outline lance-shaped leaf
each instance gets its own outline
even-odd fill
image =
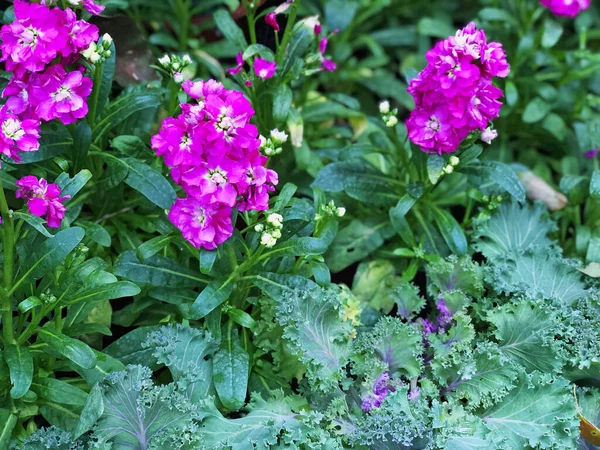
[[[22,346],[11,344],[7,344],[4,351],[4,357],[10,372],[10,380],[12,384],[11,397],[17,399],[22,397],[26,394],[30,387],[32,382],[34,366],[33,365],[33,359],[28,349]]]

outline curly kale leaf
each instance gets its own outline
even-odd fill
[[[284,397],[282,391],[276,391],[275,396],[265,401],[261,396],[254,394],[248,406],[249,412],[246,416],[235,419],[229,419],[223,416],[214,408],[206,417],[199,432],[201,443],[199,450],[248,450],[295,449],[302,448],[301,443],[307,443],[313,433],[327,440],[332,437],[317,432],[312,425],[318,425],[319,419],[307,413],[300,413],[300,407],[304,402],[295,397],[289,396]],[[317,445],[315,449],[327,449]],[[338,448],[332,445],[332,449]]]
[[[521,294],[527,297],[542,300],[552,300],[555,304],[570,308],[576,301],[586,297],[588,293],[581,279],[581,274],[557,257],[549,257],[546,251],[535,251],[537,252],[518,255],[514,261],[505,260],[495,263],[492,268],[494,289],[498,292],[502,292],[508,295]]]
[[[404,375],[410,378],[418,376],[421,372],[423,348],[422,337],[415,327],[402,322],[398,318],[384,317],[376,324],[374,328],[359,338],[357,346],[360,352],[366,355],[366,363],[375,358],[378,363],[382,363],[393,378]]]
[[[190,403],[187,396],[177,391],[173,383],[165,386],[155,386],[151,380],[152,373],[149,369],[141,366],[128,366],[126,371],[109,374],[102,386],[104,406],[104,411],[95,428],[94,435],[100,443],[112,443],[112,450],[165,448],[164,443],[174,444],[169,436],[174,437],[184,435],[186,430],[195,426],[194,420],[200,417],[196,406]],[[168,448],[178,448],[172,445]]]
[[[514,257],[528,250],[536,248],[543,248],[547,250],[552,247],[553,243],[546,235],[555,228],[554,223],[547,218],[546,210],[541,204],[537,204],[533,207],[525,206],[514,202],[502,204],[498,209],[497,214],[477,225],[475,236],[477,240],[474,245],[475,249],[483,254],[486,258],[491,259],[501,257]]]
[[[419,290],[414,284],[406,282],[402,282],[393,290],[392,297],[398,307],[397,314],[407,320],[411,320],[422,310],[426,303],[425,299],[419,295]]]
[[[307,376],[313,388],[327,392],[335,389],[345,375],[344,367],[348,364],[351,349],[350,338],[353,329],[351,324],[340,320],[340,309],[342,305],[339,287],[333,286],[326,289],[320,287],[315,283],[302,277],[273,274],[269,274],[256,281],[257,286],[267,295],[276,300],[276,320],[284,329],[283,336],[307,369]]]
[[[153,350],[153,355],[159,364],[163,364],[167,366],[180,391],[185,391],[189,399],[193,402],[206,397],[210,393],[212,376],[212,363],[209,358],[215,352],[218,347],[216,340],[212,338],[211,333],[179,325],[175,326],[169,325],[149,333],[142,347]]]
[[[19,450],[83,450],[88,448],[85,444],[75,441],[74,436],[70,433],[64,431],[59,428],[54,426],[47,428],[42,428],[35,433],[25,438],[13,447]]]
[[[536,371],[529,375],[521,373],[516,381],[517,387],[509,392],[500,402],[482,411],[478,415],[482,417],[487,427],[491,432],[489,436],[494,443],[496,448],[509,450],[530,448],[570,450],[576,448],[576,444],[579,433],[579,423],[571,389],[569,383],[563,378],[554,378],[548,374],[543,374]]]
[[[451,398],[458,400],[466,400],[469,408],[476,408],[482,406],[489,406],[503,397],[508,391],[514,387],[514,381],[517,376],[518,371],[510,362],[504,361],[498,351],[492,346],[485,349],[479,346],[474,355],[475,366],[476,370],[467,377],[459,377],[451,381],[443,392]]]
[[[453,255],[445,259],[427,266],[427,274],[430,282],[428,286],[429,293],[433,296],[450,291],[460,291],[469,296],[477,298],[481,296],[484,290],[483,279],[483,270],[479,265],[468,257],[459,258]]]
[[[574,368],[573,372],[581,371],[588,372],[589,376],[573,377],[567,377],[573,379],[579,379],[588,378],[596,380],[596,383],[600,383],[600,320],[599,307],[596,300],[590,298],[578,302],[574,308],[561,308],[556,310],[561,322],[561,328],[560,332],[566,344],[564,348],[568,364]]]
[[[551,310],[545,309],[541,304],[525,301],[515,304],[507,304],[489,313],[488,320],[497,327],[494,336],[498,340],[501,353],[509,359],[522,366],[528,371],[538,370],[542,372],[558,372],[564,364],[564,360],[560,356],[560,342],[555,339],[555,335],[559,328],[559,324]]]

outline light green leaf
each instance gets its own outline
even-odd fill
[[[51,349],[59,355],[69,360],[84,369],[90,369],[94,367],[96,363],[96,356],[90,347],[83,342],[69,337],[54,330],[49,328],[38,328],[38,335]]]
[[[4,351],[4,357],[10,372],[10,380],[12,384],[11,392],[11,397],[17,399],[22,397],[26,394],[32,384],[34,366],[33,365],[33,359],[28,349],[25,347],[12,344],[7,344]]]

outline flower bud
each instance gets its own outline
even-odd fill
[[[379,104],[379,110],[381,114],[385,115],[390,113],[390,105],[389,101],[384,101]]]
[[[453,155],[449,158],[449,162],[451,166],[456,167],[460,162],[459,158]]]
[[[288,141],[288,135],[284,132],[286,131],[279,131],[278,129],[274,129],[270,131],[270,136],[273,142],[278,146]]]
[[[104,45],[107,50],[110,47],[113,42],[113,39],[110,34],[106,33],[102,36],[102,41],[103,47]]]
[[[491,144],[491,141],[495,139],[498,135],[498,132],[488,127],[481,134],[481,140],[487,144]]]
[[[192,64],[192,60],[190,56],[188,54],[184,54],[182,58],[183,63],[187,65],[188,65]]]
[[[346,208],[344,207],[338,207],[336,211],[337,218],[338,217],[342,217],[344,216],[346,212]]]
[[[269,214],[266,219],[268,223],[274,227],[279,229],[282,228],[282,224],[283,218],[280,214],[274,213],[273,214]]]
[[[450,174],[454,171],[454,167],[451,165],[446,165],[443,170],[445,174]]]
[[[271,231],[271,235],[276,239],[280,239],[282,235],[280,230],[278,229]]]
[[[265,246],[265,247],[269,248],[273,247],[276,243],[276,239],[269,233],[263,233],[261,237],[261,245]]]
[[[254,229],[256,232],[260,232],[264,231],[264,225],[262,224],[259,224],[255,225]]]
[[[163,66],[164,67],[168,66],[171,61],[170,57],[167,53],[160,58],[158,60],[159,64]]]
[[[173,75],[173,78],[175,82],[179,84],[183,82],[184,80],[183,74],[179,72],[175,72]]]
[[[396,126],[398,123],[398,119],[394,116],[390,116],[385,123],[387,127],[391,127],[389,128]]]

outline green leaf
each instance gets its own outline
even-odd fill
[[[40,217],[31,215],[29,212],[19,211],[15,211],[12,216],[16,219],[21,219],[30,225],[36,230],[43,235],[49,238],[55,238],[45,227],[46,221]]]
[[[573,448],[575,438],[579,433],[579,420],[576,416],[576,412],[572,391],[567,381],[561,378],[553,378],[545,374],[535,372],[530,375],[521,374],[516,382],[517,387],[509,392],[502,401],[488,408],[480,413],[487,428],[492,432],[493,440],[497,442],[504,442],[504,447],[513,449],[534,448]]]
[[[112,89],[112,86],[115,73],[116,63],[116,51],[114,43],[110,45],[111,56],[107,59],[106,59],[102,65],[101,83],[98,94],[98,100],[97,117],[102,114],[105,107],[108,102],[110,93]]]
[[[136,250],[136,254],[140,261],[144,262],[146,259],[151,257],[162,250],[173,240],[179,235],[175,233],[158,236],[149,240],[145,242]]]
[[[37,394],[40,399],[56,403],[80,407],[84,407],[87,397],[86,392],[66,382],[53,378],[42,378],[38,377],[33,380],[31,390]]]
[[[218,252],[217,250],[209,251],[204,249],[200,249],[200,253],[199,260],[200,271],[202,274],[206,274],[210,273],[215,262],[217,257]]]
[[[125,155],[135,157],[151,154],[147,146],[142,139],[137,136],[131,135],[122,135],[114,138],[110,143],[111,147],[117,150]]]
[[[544,20],[544,25],[541,43],[543,48],[550,48],[554,46],[560,39],[563,33],[563,28],[560,24],[555,21],[548,18]]]
[[[326,260],[332,272],[339,272],[352,264],[365,258],[384,244],[385,240],[391,237],[393,232],[390,222],[384,220],[380,217],[372,217],[361,220],[355,219],[347,226],[340,231],[331,245],[326,255]]]
[[[536,97],[527,104],[523,113],[522,118],[523,122],[528,123],[535,123],[541,121],[551,110],[552,106],[540,98]]]
[[[90,125],[87,121],[79,121],[75,126],[75,132],[73,137],[74,139],[71,153],[72,155],[73,165],[76,171],[80,171],[83,166],[88,154],[91,144],[92,133]]]
[[[434,220],[438,226],[443,237],[448,246],[453,253],[458,255],[462,255],[466,254],[468,247],[467,241],[461,226],[450,214],[450,213],[437,207],[433,207],[432,210]]]
[[[132,158],[124,158],[120,161],[129,168],[125,181],[126,184],[140,192],[149,200],[161,208],[168,209],[172,206],[177,198],[175,192],[170,184],[164,176],[151,167],[136,159]]]
[[[226,39],[241,49],[245,49],[249,46],[242,30],[235,22],[229,13],[229,12],[224,9],[219,9],[213,14],[213,18],[218,28]]]
[[[15,290],[22,284],[34,281],[42,277],[62,263],[70,252],[80,243],[84,236],[84,229],[77,227],[72,227],[59,232],[52,238],[47,239],[38,247],[33,249],[27,260],[21,263],[20,272],[21,276],[12,288]]]
[[[303,256],[320,255],[326,252],[336,235],[337,229],[337,222],[331,221],[326,226],[319,237],[297,237],[280,242],[273,247],[268,253],[270,257],[297,256]]]
[[[280,84],[277,88],[273,95],[273,118],[277,124],[284,123],[287,118],[292,102],[292,90],[285,84]]]
[[[0,408],[0,448],[9,448],[9,445],[13,431],[17,422],[18,417],[7,409]]]
[[[62,304],[70,306],[80,303],[97,303],[102,301],[134,296],[140,293],[140,289],[136,284],[126,281],[117,281],[117,282],[105,284],[87,289],[83,289],[75,294],[68,296],[62,300]]]
[[[297,186],[291,183],[286,183],[277,197],[273,209],[274,212],[279,212],[283,210],[290,202],[296,192],[298,188]]]
[[[406,215],[418,200],[406,193],[398,202],[396,206],[390,209],[389,213],[392,225],[394,229],[407,245],[412,247],[416,247],[417,243],[411,228],[406,219]]]
[[[364,261],[358,265],[352,286],[352,292],[361,303],[374,309],[388,314],[392,309],[394,305],[393,291],[392,288],[397,282],[395,274],[395,269],[391,261],[382,259],[378,259],[370,261]]]
[[[260,57],[269,61],[274,61],[274,55],[272,50],[264,45],[260,44],[254,44],[248,46],[243,52],[243,59],[246,61],[251,60],[256,55],[260,56]]]
[[[92,222],[78,220],[77,222],[85,231],[86,237],[100,245],[104,247],[111,247],[111,237],[107,230],[102,225]]]
[[[130,116],[136,112],[147,109],[158,107],[162,102],[163,90],[155,88],[148,88],[146,89],[139,89],[121,96],[111,102],[104,116],[93,128],[93,139],[96,141],[112,128],[124,122]]]
[[[191,312],[192,319],[200,319],[204,317],[227,300],[230,296],[234,288],[233,277],[211,281],[198,296],[192,305]]]
[[[592,198],[596,199],[600,199],[600,170],[595,170],[592,174],[590,184],[590,194]]]
[[[77,438],[91,429],[104,412],[104,405],[101,388],[99,384],[95,384],[92,388],[87,397],[86,402],[80,416],[80,420],[74,433],[74,437]]]
[[[445,165],[445,160],[441,156],[435,155],[429,155],[427,159],[427,169],[428,177],[430,181],[433,185],[437,184],[438,180],[439,180],[443,173],[443,169]]]
[[[220,400],[224,407],[230,411],[236,411],[244,406],[247,390],[249,371],[249,354],[241,347],[237,334],[237,330],[232,330],[232,323],[227,326],[227,332],[223,332],[224,339],[220,348],[213,357],[213,378],[216,390]]]
[[[17,399],[22,397],[26,394],[32,384],[34,366],[33,365],[33,359],[28,349],[24,347],[12,344],[7,344],[4,351],[4,357],[10,371],[10,378],[12,385],[11,392],[11,397]]]
[[[456,32],[453,26],[446,22],[438,19],[427,17],[423,17],[418,23],[417,28],[417,32],[422,35],[436,37],[444,39],[450,36],[453,36]]]
[[[330,29],[338,29],[343,31],[350,26],[359,8],[359,2],[356,0],[329,0],[324,4],[325,8],[325,18]]]
[[[90,347],[81,341],[69,337],[49,328],[38,328],[38,335],[50,348],[61,356],[71,361],[84,369],[90,369],[94,367],[96,363],[96,356]]]
[[[140,364],[149,367],[154,370],[159,367],[156,360],[153,356],[154,348],[148,348],[143,345],[148,339],[149,335],[161,327],[154,325],[152,326],[144,326],[136,328],[109,345],[103,350],[106,354],[118,360],[127,365],[136,364]]]
[[[114,270],[114,274],[130,280],[137,283],[147,283],[155,286],[170,287],[174,288],[181,287],[196,287],[209,283],[205,278],[200,277],[198,273],[177,264],[172,259],[160,257],[156,255],[147,259],[143,264],[139,261],[134,251],[126,251],[120,255],[115,264]]]
[[[515,85],[512,81],[507,81],[506,83],[505,94],[507,105],[512,107],[516,105],[518,101],[519,97],[518,91]]]
[[[47,160],[66,153],[73,146],[73,139],[70,133],[66,127],[53,121],[53,124],[46,124],[42,129],[39,149],[34,152],[24,152],[20,153],[22,161],[20,163],[10,162],[17,164],[28,164]]]
[[[61,196],[68,196],[72,199],[85,185],[92,177],[92,175],[90,171],[86,169],[83,169],[72,178],[66,173],[61,174],[54,182],[61,188]]]

